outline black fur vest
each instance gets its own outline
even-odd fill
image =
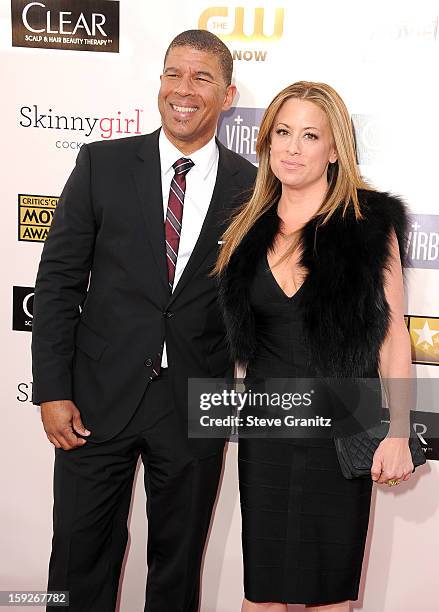
[[[307,273],[306,280],[297,297],[303,316],[305,338],[308,344],[313,365],[321,375],[335,377],[363,377],[377,371],[379,364],[379,351],[388,330],[390,315],[384,291],[384,274],[389,257],[390,235],[394,228],[398,240],[403,266],[406,250],[407,214],[403,201],[387,193],[359,190],[358,194],[364,219],[357,221],[351,204],[344,218],[340,208],[325,225],[317,228],[317,221],[313,219],[306,224],[303,232],[301,264]],[[249,298],[249,288],[259,260],[271,247],[279,228],[276,203],[254,225],[234,253],[219,282],[219,296],[227,331],[227,338],[232,358],[239,363],[247,363],[254,355],[256,342],[255,322]]]

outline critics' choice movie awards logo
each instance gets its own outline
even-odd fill
[[[284,9],[269,7],[262,8],[226,7],[208,7],[201,13],[198,23],[198,28],[210,31],[232,46],[231,51],[234,60],[243,61],[265,61],[268,53],[266,45],[278,41],[283,36],[284,18]]]
[[[32,331],[33,310],[34,288],[30,287],[14,286],[13,289],[13,330],[22,331]]]
[[[439,317],[423,317],[411,315],[406,315],[405,320],[410,335],[412,354],[412,363],[428,365],[439,365]]]
[[[54,213],[59,199],[58,197],[37,195],[19,194],[18,199],[18,241],[44,242],[51,225]]]
[[[12,26],[12,46],[67,50],[119,52],[119,2],[108,0],[48,0],[37,1],[11,0]]]
[[[439,215],[423,214],[410,214],[410,220],[407,245],[407,267],[430,269],[439,269]]]
[[[218,126],[218,138],[227,148],[241,155],[251,162],[256,164],[256,142],[259,132],[259,128],[265,109],[251,108],[239,107],[241,108],[233,108],[222,114]]]

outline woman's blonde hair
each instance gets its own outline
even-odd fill
[[[272,132],[278,112],[287,100],[294,98],[313,102],[325,112],[329,123],[337,155],[337,161],[328,167],[328,189],[321,206],[313,217],[321,217],[321,224],[326,223],[338,207],[342,206],[344,215],[350,202],[352,202],[357,220],[362,218],[357,192],[357,189],[372,190],[361,178],[356,161],[355,141],[350,116],[345,104],[337,92],[331,87],[324,83],[301,81],[286,87],[274,98],[266,110],[261,123],[256,146],[259,167],[252,196],[238,211],[222,236],[223,244],[213,274],[220,274],[228,264],[231,257],[242,240],[259,218],[281,197],[281,183],[271,170],[270,163],[270,149]],[[298,242],[297,238],[287,255],[293,251]]]

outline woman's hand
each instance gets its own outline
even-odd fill
[[[371,472],[372,479],[378,483],[388,483],[389,480],[400,481],[409,479],[414,468],[408,442],[408,438],[394,437],[386,437],[380,443],[374,454]]]

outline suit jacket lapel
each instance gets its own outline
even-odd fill
[[[198,238],[188,262],[170,298],[168,306],[170,306],[182,291],[189,280],[206,258],[211,250],[218,247],[218,240],[224,229],[223,225],[227,207],[231,203],[235,187],[233,178],[238,172],[230,161],[228,150],[217,140],[217,144],[219,151],[219,156],[217,177],[211,201],[203,224]]]
[[[138,151],[133,172],[137,190],[139,203],[146,227],[146,234],[151,244],[161,280],[168,292],[168,275],[166,259],[163,205],[160,162],[158,142],[160,129],[145,136]]]

